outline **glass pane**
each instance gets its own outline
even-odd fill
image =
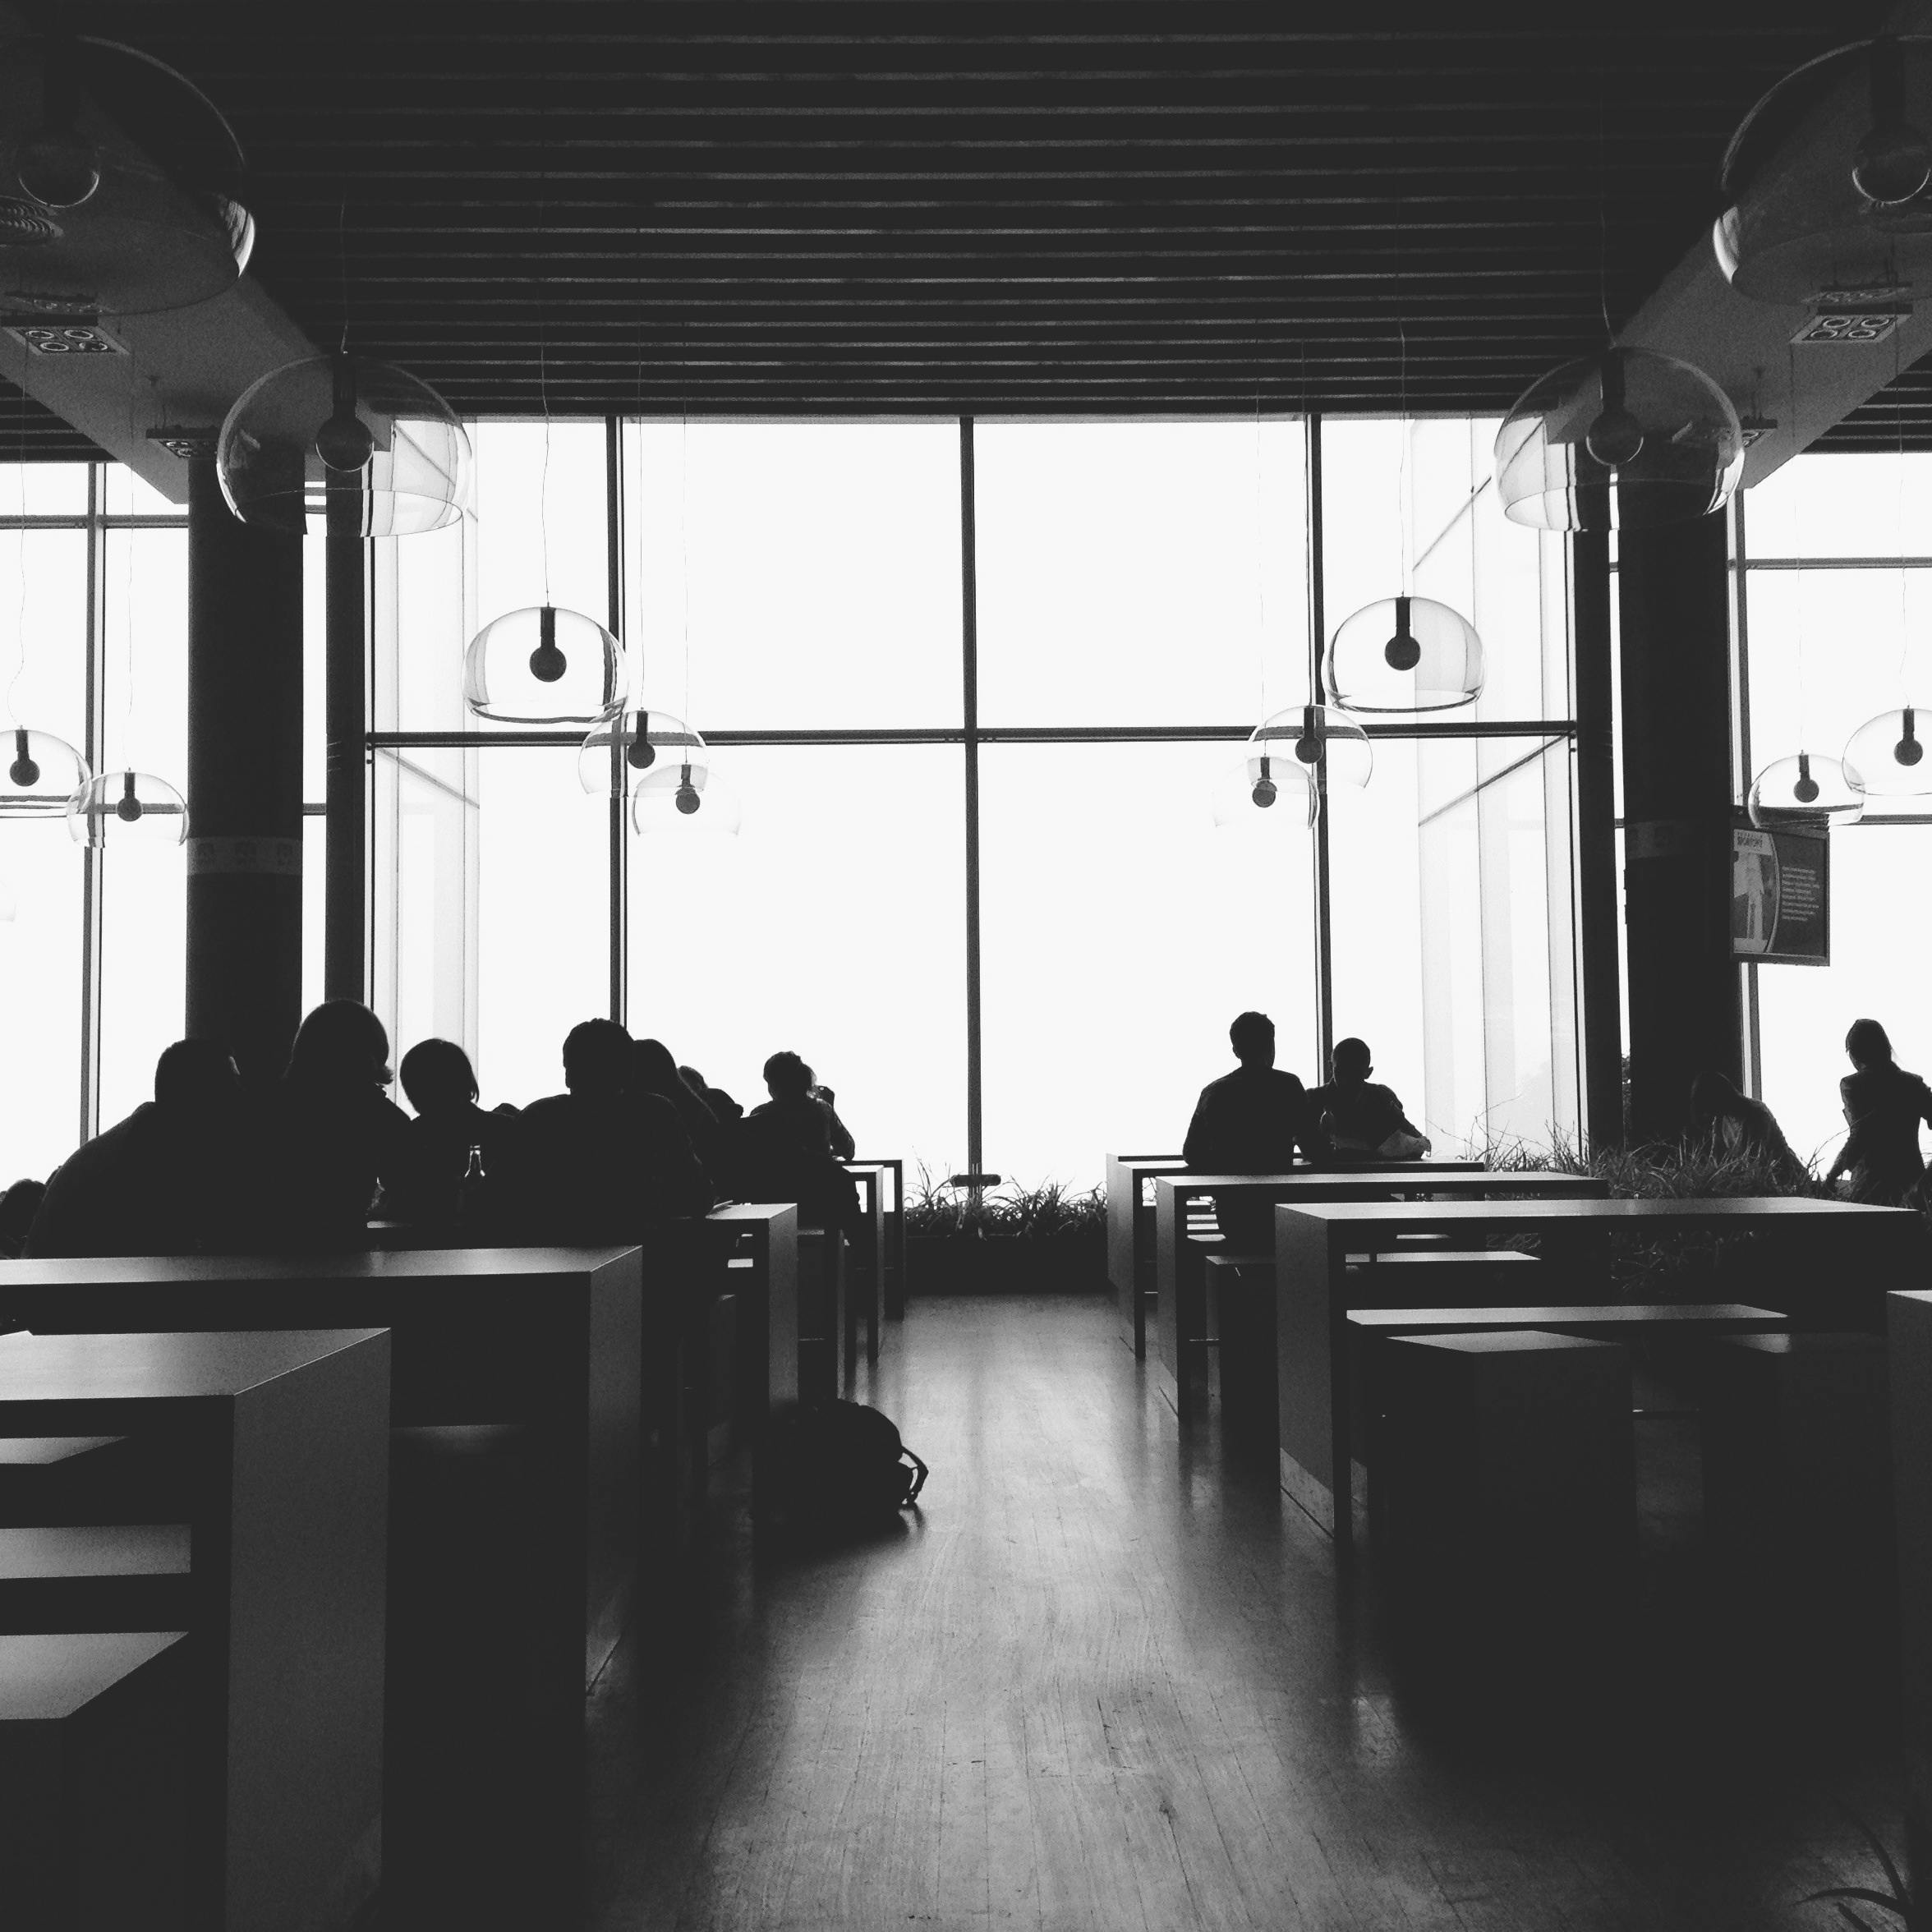
[[[706,730],[957,725],[961,715],[959,433],[956,424],[640,424],[626,426],[627,639],[653,703]]]
[[[975,426],[980,717],[987,725],[1240,724],[1306,700],[1309,687],[1304,427],[1300,421],[1208,423],[992,424]]]
[[[1748,557],[1882,557],[1932,555],[1932,453],[1850,452],[1799,455],[1750,489],[1746,498],[1746,550]]]
[[[186,517],[187,466],[182,463],[179,472],[179,501],[170,499],[121,463],[106,466],[104,498],[106,513],[110,516],[154,516]]]
[[[303,795],[306,802],[324,803],[326,789],[326,552],[324,537],[312,536],[302,539],[303,667]]]
[[[1837,757],[1855,729],[1879,712],[1932,697],[1932,646],[1925,639],[1932,616],[1932,571],[1747,571],[1752,758],[1758,770],[1801,748]],[[1909,810],[1922,801],[1900,800],[1894,808]]]
[[[463,700],[464,651],[478,626],[476,591],[481,547],[474,521],[466,518],[440,531],[380,544],[374,562],[376,682],[373,711],[378,727],[434,730],[490,729],[492,722],[472,715]],[[393,688],[385,681],[385,667],[393,665]],[[600,605],[589,614],[603,620]]]
[[[82,752],[85,748],[85,662],[87,623],[87,540],[85,530],[0,531],[0,724],[53,732]]]
[[[476,1051],[480,812],[476,793],[476,752],[445,747],[375,753],[374,816],[373,1005],[388,1027],[398,1054],[419,1039],[432,1036],[453,1041]]]
[[[770,1053],[789,1048],[802,1054],[830,1088],[863,1154],[900,1157],[950,1173],[965,1152],[963,755],[953,746],[731,748],[717,766],[743,798],[743,832],[736,838],[680,837],[680,828],[630,838],[629,1027],[635,1036],[655,1036],[748,1108],[766,1098],[760,1070]]]
[[[1356,610],[1401,593],[1405,551],[1413,558],[1412,593],[1444,603],[1474,623],[1484,641],[1485,683],[1481,697],[1470,706],[1437,714],[1442,720],[1566,717],[1570,711],[1565,540],[1515,525],[1503,515],[1492,480],[1492,452],[1497,422],[1490,419],[1428,418],[1404,425],[1392,417],[1325,419],[1322,427],[1325,621],[1330,637]]]
[[[20,516],[85,516],[88,507],[89,466],[84,463],[30,463],[6,465],[4,482],[0,482],[0,518]]]
[[[12,1019],[0,1031],[0,1089],[8,1098],[0,1108],[0,1189],[22,1177],[44,1178],[77,1144],[80,1097],[81,972],[83,855],[60,821],[0,823],[0,899],[11,898],[16,908],[12,921],[0,920],[0,1010]]]
[[[1837,1086],[1849,1067],[1842,1043],[1853,1019],[1876,1018],[1886,1027],[1901,1065],[1932,1077],[1932,1031],[1924,998],[1924,962],[1932,946],[1932,899],[1911,886],[1932,869],[1932,826],[1874,826],[1868,822],[1834,833],[1831,840],[1831,967],[1760,966],[1758,973],[1762,1092],[1800,1157],[1815,1157],[1822,1172],[1842,1142],[1844,1129]]]
[[[1101,1182],[1107,1152],[1178,1150],[1201,1086],[1233,1068],[1226,1028],[1240,1011],[1259,1009],[1276,1020],[1278,1064],[1312,1084],[1316,1078],[1311,840],[1303,812],[1289,801],[1237,826],[1216,828],[1210,803],[1216,784],[1241,757],[1235,743],[991,746],[982,751],[982,1007],[986,1159],[993,1170],[1029,1184],[1054,1179],[1086,1187]]]
[[[519,1104],[562,1090],[561,1045],[573,1024],[610,1013],[609,896],[605,803],[584,794],[577,781],[574,748],[485,750],[476,755],[480,812],[476,956],[479,997],[475,1062],[484,1105]],[[399,1052],[414,1042],[407,1037],[396,1043]]]
[[[148,770],[186,793],[186,535],[184,530],[108,531],[103,545],[103,767]],[[101,1124],[110,1126],[151,1096],[154,1066],[161,1050],[182,1035],[185,1009],[185,854],[178,847],[135,847],[101,855],[103,933],[99,1063]]]

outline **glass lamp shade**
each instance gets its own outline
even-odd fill
[[[1738,292],[1766,303],[1855,311],[1932,297],[1932,41],[1923,34],[1855,42],[1810,62],[1783,78],[1753,107],[1735,133],[1724,157],[1720,186],[1728,205],[1713,228],[1713,246],[1719,267]]]
[[[138,50],[102,39],[55,35],[16,39],[0,51],[0,286],[11,315],[71,321],[105,315],[143,315],[206,302],[235,284],[251,254],[255,223],[242,198],[245,161],[232,130],[211,102],[181,75]]]
[[[535,724],[600,724],[621,711],[628,692],[628,667],[618,639],[596,620],[576,611],[547,605],[512,611],[494,619],[476,633],[466,651],[464,699],[475,715],[502,722]]]
[[[1215,786],[1211,802],[1214,823],[1217,828],[1242,828],[1259,831],[1295,825],[1312,829],[1318,816],[1319,799],[1313,766],[1295,758],[1291,743],[1284,743],[1279,752],[1256,750],[1226,773]]]
[[[71,799],[89,782],[91,774],[85,760],[72,746],[53,734],[15,727],[0,735],[0,819],[58,817],[65,814]]]
[[[470,500],[471,445],[467,432],[447,402],[428,385],[392,365],[340,355],[309,357],[270,372],[243,392],[223,423],[217,453],[219,481],[231,511],[244,522],[291,534],[321,532],[338,513],[361,536],[401,536],[436,530],[458,519]]]
[[[1380,600],[1355,612],[1334,632],[1323,661],[1323,684],[1332,703],[1359,713],[1410,713],[1455,708],[1474,701],[1484,688],[1483,643],[1474,626],[1448,606],[1419,596]]]
[[[640,775],[632,788],[631,812],[632,827],[637,833],[737,835],[742,825],[742,803],[734,787],[705,763],[665,757]]]
[[[1737,415],[1727,396],[1710,378],[1688,363],[1646,351],[1620,348],[1562,366],[1538,380],[1519,398],[1499,430],[1495,444],[1496,478],[1506,515],[1514,522],[1543,530],[1590,531],[1648,527],[1695,520],[1719,508],[1735,492],[1743,472],[1744,440]]]
[[[108,771],[90,781],[68,803],[67,814],[70,835],[77,842],[95,847],[136,844],[181,844],[189,832],[186,802],[172,786],[152,775],[131,770]]]
[[[1881,714],[1859,728],[1846,745],[1841,761],[1847,784],[1856,792],[1878,797],[1921,797],[1932,794],[1932,757],[1928,757],[1925,738],[1928,723],[1917,708],[1910,706]]]
[[[689,762],[708,766],[708,755],[702,738],[683,721],[662,711],[641,711],[621,713],[596,727],[585,739],[577,763],[582,789],[591,795],[627,796],[644,775],[665,762]]]
[[[1364,728],[1335,709],[1311,704],[1279,712],[1268,718],[1249,736],[1248,764],[1250,778],[1257,784],[1263,782],[1262,766],[1265,760],[1272,769],[1283,761],[1292,761],[1311,770],[1325,760],[1327,785],[1366,786],[1373,770],[1373,752]]]
[[[1863,815],[1866,797],[1850,784],[1840,760],[1801,752],[1775,761],[1760,772],[1751,788],[1747,807],[1753,826],[1770,830],[1782,826],[1810,829],[1856,823]]]

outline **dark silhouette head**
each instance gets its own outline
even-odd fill
[[[1272,1068],[1275,1056],[1275,1029],[1271,1018],[1252,1010],[1238,1015],[1230,1026],[1230,1042],[1237,1059],[1244,1067]]]
[[[683,1089],[673,1055],[662,1042],[652,1037],[637,1041],[632,1049],[632,1083],[637,1090],[674,1099]]]
[[[702,1098],[708,1092],[708,1084],[699,1070],[688,1065],[680,1065],[677,1070],[679,1076],[688,1088]]]
[[[154,1074],[154,1100],[162,1113],[189,1122],[214,1120],[232,1113],[241,1101],[241,1079],[235,1063],[225,1046],[207,1039],[187,1039],[172,1043],[159,1057]]]
[[[633,1044],[625,1028],[605,1018],[584,1021],[571,1029],[564,1043],[563,1059],[566,1085],[573,1094],[591,1098],[612,1098],[622,1094],[630,1082]]]
[[[1738,1088],[1727,1075],[1715,1069],[1700,1071],[1693,1080],[1690,1094],[1690,1118],[1694,1126],[1704,1126],[1732,1116],[1739,1111],[1742,1097]]]
[[[763,1065],[762,1074],[768,1089],[775,1100],[805,1097],[812,1085],[812,1070],[797,1053],[787,1051],[772,1055]]]
[[[1861,1018],[1854,1022],[1846,1035],[1845,1050],[1856,1067],[1862,1070],[1893,1062],[1893,1047],[1881,1024],[1874,1019]]]
[[[1337,1083],[1350,1083],[1365,1081],[1373,1070],[1372,1056],[1366,1042],[1358,1037],[1350,1037],[1336,1042],[1331,1055],[1332,1077]]]
[[[44,1183],[32,1178],[18,1180],[0,1195],[0,1258],[19,1258],[46,1191]]]
[[[284,1076],[286,1086],[312,1096],[346,1096],[387,1086],[391,1079],[387,1031],[375,1014],[359,1001],[333,999],[320,1004],[306,1016],[298,1030]]]
[[[478,1098],[479,1088],[471,1062],[460,1044],[444,1039],[430,1038],[418,1042],[402,1057],[398,1074],[407,1097],[417,1114],[451,1113]]]

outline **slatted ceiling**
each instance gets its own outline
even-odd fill
[[[1543,370],[1601,339],[1600,288],[1621,320],[1709,225],[1722,148],[1744,111],[1781,73],[1879,20],[1882,7],[1856,4],[1808,31],[1780,23],[1609,29],[1467,25],[1447,31],[1283,30],[1290,10],[1213,0],[739,5],[733,0],[432,0],[316,12],[104,0],[87,21],[180,67],[230,115],[255,165],[258,276],[319,341],[336,338],[346,305],[355,340],[421,374],[465,412],[918,413],[1230,412],[1263,406],[1501,411]]]
[[[96,444],[43,406],[24,396],[17,388],[0,379],[0,462],[85,462],[107,460],[104,453]]]

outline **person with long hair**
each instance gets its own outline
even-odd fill
[[[1886,1030],[1877,1020],[1862,1018],[1852,1023],[1844,1045],[1855,1070],[1841,1079],[1841,1102],[1849,1134],[1825,1177],[1828,1186],[1847,1175],[1852,1198],[1871,1204],[1897,1205],[1918,1201],[1925,1173],[1917,1134],[1921,1121],[1932,1125],[1932,1091],[1922,1078],[1898,1067]]]
[[[660,1041],[649,1037],[634,1041],[632,1051],[630,1088],[636,1093],[656,1097],[670,1102],[715,1192],[724,1189],[728,1162],[725,1130],[711,1106],[682,1078],[674,1056]]]

